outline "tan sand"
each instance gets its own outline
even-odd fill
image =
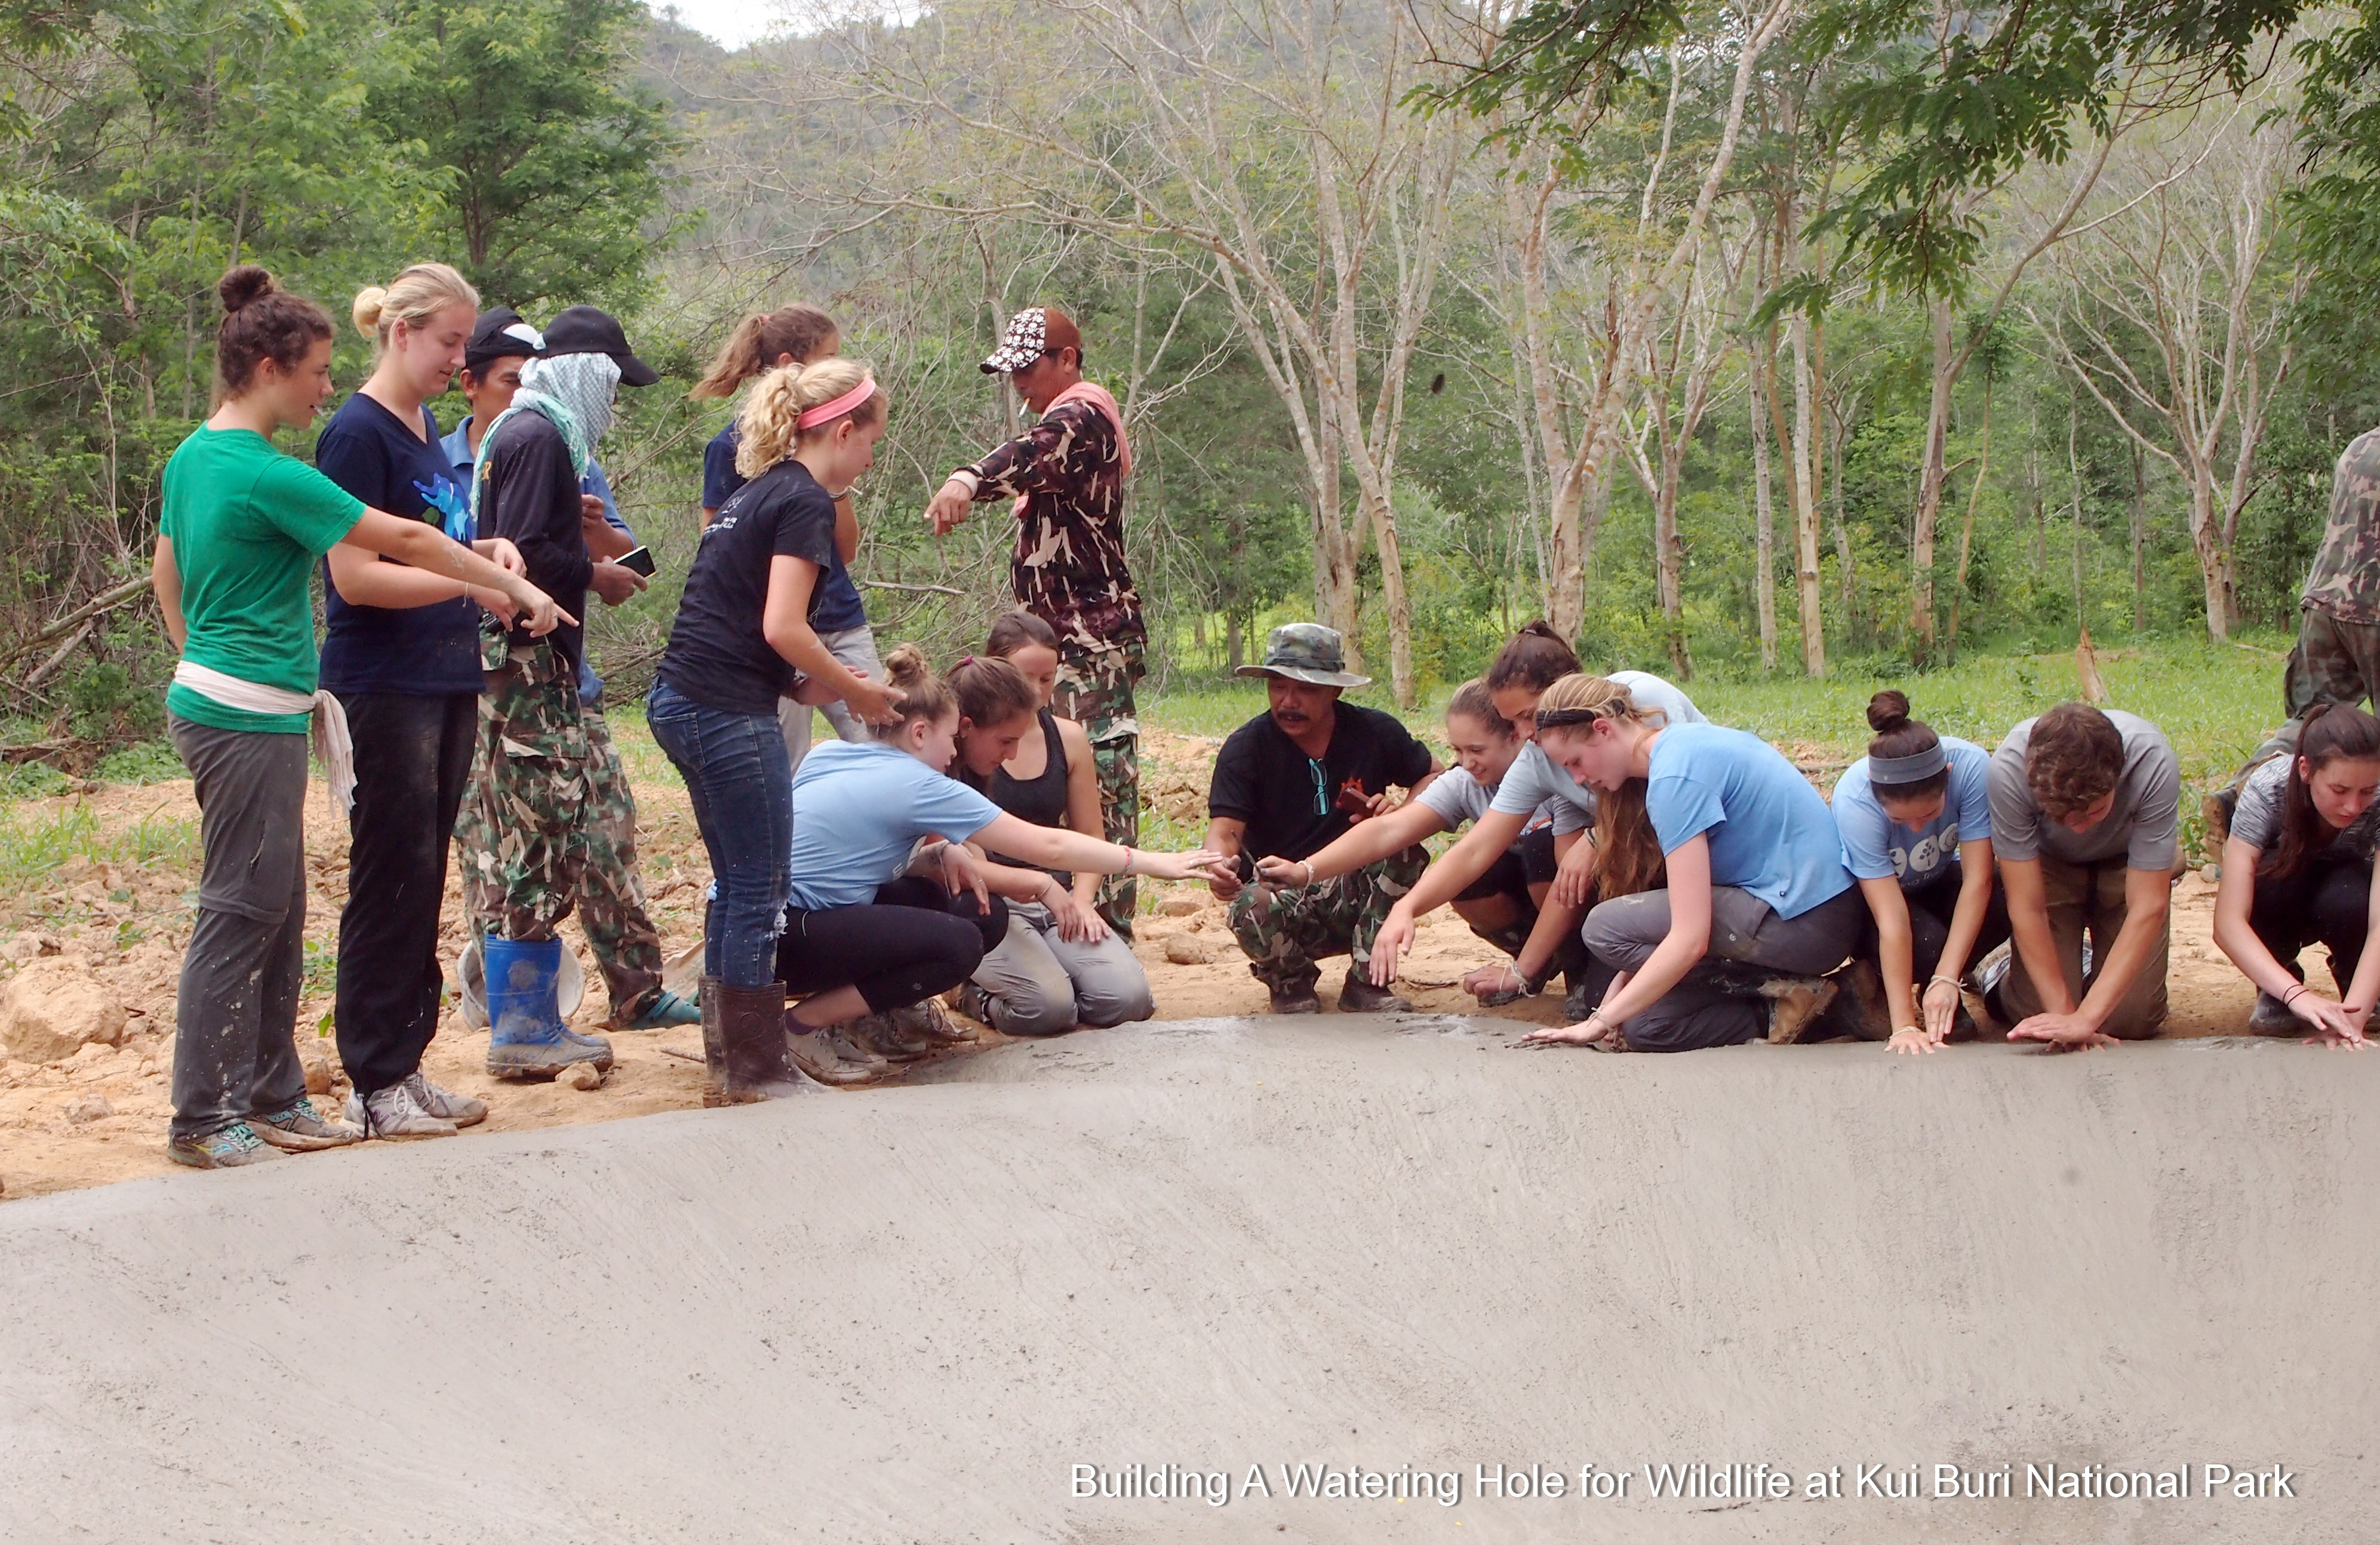
[[[2380,1411],[2369,1296],[2380,1264],[2373,1164],[2380,1057],[2213,1039],[2056,1057],[1990,1046],[1914,1063],[1845,1045],[1639,1057],[1501,1049],[1512,1026],[1331,1017],[1157,1024],[997,1047],[897,1087],[752,1108],[355,1150],[36,1198],[0,1207],[0,1437],[9,1540],[259,1540],[301,1530],[340,1539],[996,1541],[2362,1540],[2380,1533],[2367,1438]],[[2027,1465],[2135,1469],[2284,1467],[2294,1499],[1906,1501],[1852,1496],[1860,1467],[1943,1464],[2024,1481]],[[1475,1467],[1695,1464],[1784,1467],[1791,1500],[1610,1498],[1476,1499]],[[1462,1501],[1288,1499],[1277,1467],[1303,1464],[1457,1476]],[[1231,1500],[1073,1500],[1073,1465],[1220,1472]],[[1807,1473],[1838,1467],[1844,1497],[1803,1499]],[[1257,1465],[1275,1495],[1242,1494]]]

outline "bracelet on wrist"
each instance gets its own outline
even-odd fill
[[[2298,983],[2284,991],[2279,1001],[2286,1007],[2293,1003],[2296,997],[2309,990],[2304,983]]]
[[[1532,996],[1538,996],[1543,990],[1550,972],[1533,978],[1516,960],[1510,963],[1509,968],[1512,972],[1518,984],[1524,995]]]
[[[1928,985],[1936,984],[1944,984],[1951,985],[1956,989],[1963,990],[1963,986],[1961,981],[1956,978],[1937,973],[1929,978]]]

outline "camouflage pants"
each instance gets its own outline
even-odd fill
[[[1416,845],[1355,872],[1308,887],[1279,889],[1260,884],[1246,885],[1230,903],[1228,919],[1236,941],[1251,959],[1250,973],[1275,993],[1311,991],[1319,975],[1318,960],[1342,953],[1350,955],[1352,972],[1368,970],[1372,944],[1396,900],[1409,891],[1428,864],[1427,852]]]
[[[513,651],[503,669],[488,671],[489,689],[480,701],[478,743],[456,830],[466,900],[475,932],[517,941],[549,940],[574,906],[609,990],[613,1024],[626,1024],[650,1008],[661,989],[663,960],[657,931],[649,917],[638,871],[634,796],[601,713],[584,709],[567,663],[548,643]]]
[[[1105,839],[1114,843],[1138,844],[1140,803],[1134,683],[1144,671],[1142,646],[1137,643],[1092,645],[1062,635],[1053,710],[1082,724],[1092,745],[1099,789]],[[1132,878],[1111,875],[1101,880],[1097,909],[1119,936],[1130,941],[1136,907],[1136,885]]]
[[[2300,638],[2291,652],[2284,673],[2285,713],[2293,720],[2316,701],[2355,706],[2370,696],[2380,701],[2380,624],[2340,622],[2317,607],[2308,606],[2301,610]]]

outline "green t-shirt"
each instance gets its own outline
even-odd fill
[[[310,583],[312,566],[355,526],[366,506],[312,467],[284,453],[254,431],[200,427],[176,450],[164,473],[162,525],[182,581],[181,608],[188,631],[183,658],[248,682],[310,694],[318,685],[318,664]],[[261,714],[227,706],[178,684],[168,689],[167,706],[174,715],[194,723],[232,730],[305,733],[310,716]]]

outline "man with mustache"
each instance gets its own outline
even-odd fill
[[[1416,794],[1442,771],[1440,763],[1390,714],[1339,701],[1347,687],[1367,684],[1369,678],[1346,671],[1342,636],[1328,627],[1298,622],[1271,630],[1262,663],[1237,672],[1268,677],[1269,710],[1234,730],[1219,754],[1210,787],[1208,847],[1236,861],[1239,878],[1210,883],[1215,895],[1228,902],[1231,927],[1277,1013],[1318,1013],[1318,960],[1343,953],[1352,958],[1338,1003],[1347,1012],[1409,1010],[1411,1004],[1368,979],[1370,946],[1396,899],[1409,889],[1427,863],[1417,845],[1336,878],[1283,888],[1256,878],[1254,858],[1279,858],[1296,865],[1346,832],[1353,823],[1384,812],[1390,785]]]

